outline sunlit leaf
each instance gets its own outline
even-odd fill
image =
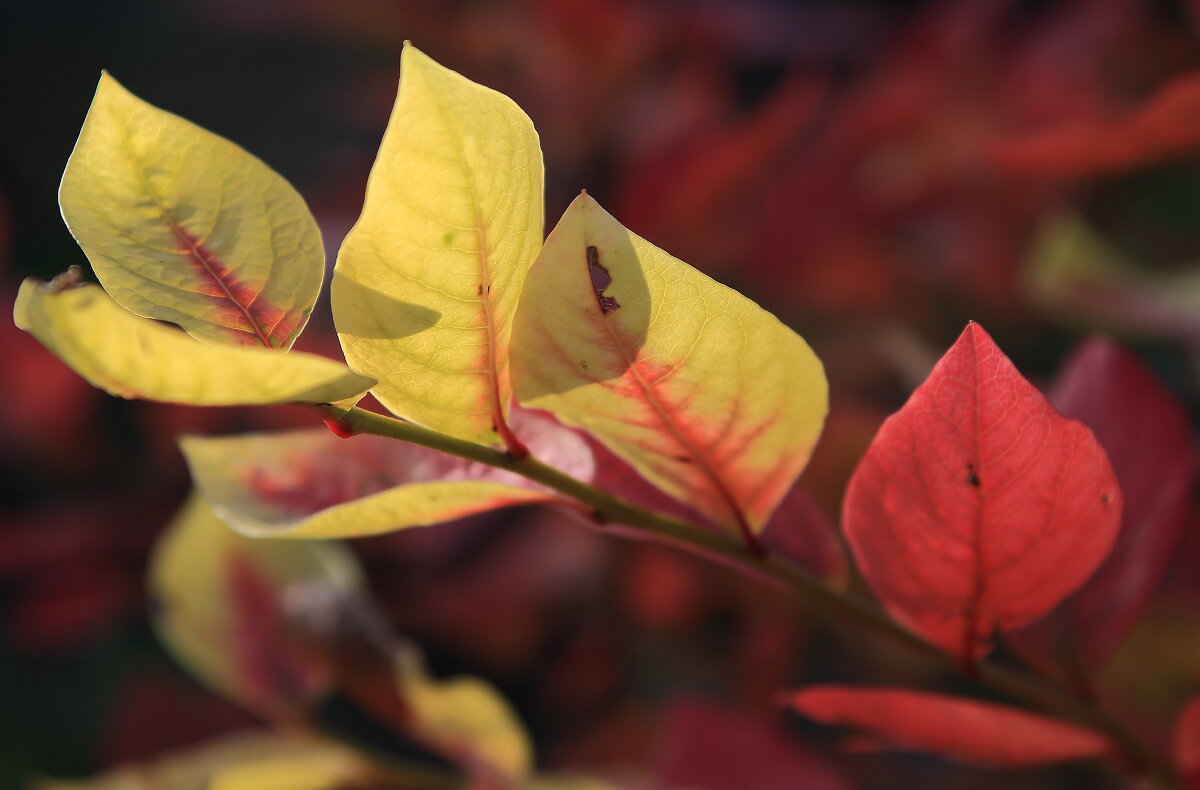
[[[820,362],[800,337],[745,297],[717,283],[625,229],[585,193],[572,203],[547,241],[526,282],[513,333],[513,378],[520,403],[552,412],[569,425],[584,429],[660,488],[728,529],[759,532],[809,459],[827,411],[827,387]]]
[[[66,223],[92,263],[100,281],[117,302],[135,314],[172,322],[205,341],[289,348],[306,323],[321,286],[324,270],[324,254],[319,230],[303,200],[285,180],[258,159],[227,140],[136,98],[108,74],[103,74],[60,188],[60,203]]]
[[[981,327],[971,323],[901,410],[886,420],[850,480],[843,506],[843,527],[863,575],[892,615],[951,653],[971,661],[989,649],[994,631],[1009,631],[1042,617],[1088,578],[1109,552],[1120,522],[1123,497],[1103,449],[1084,424],[1063,418],[1022,376]]]
[[[474,513],[520,504],[555,500],[555,493],[516,474],[409,444],[369,435],[341,439],[324,430],[214,438],[186,437],[180,441],[197,486],[223,519],[245,534],[275,537],[340,537],[369,534],[438,523]],[[593,471],[591,455],[582,438],[544,417],[516,411],[512,419],[538,458],[578,478],[591,479]]]
[[[905,689],[834,686],[814,686],[783,696],[782,703],[819,722],[861,728],[896,746],[934,753],[948,759],[974,765],[999,768],[1014,768],[1105,756],[1114,749],[1109,740],[1096,732],[1007,706]]]
[[[543,228],[543,173],[539,140],[528,117],[508,98],[440,66],[408,44],[402,56],[399,94],[369,181],[363,213],[339,252],[332,288],[334,318],[346,357],[353,369],[377,379],[374,396],[397,415],[453,436],[485,443],[505,441],[507,409],[510,401],[509,350],[512,317],[525,275],[539,247]]]
[[[1039,229],[1029,252],[1028,285],[1034,298],[1055,318],[1068,317],[1077,322],[1193,341],[1200,340],[1200,273],[1194,267],[1177,271],[1157,272],[1141,268],[1101,236],[1079,216],[1062,215],[1045,221]]]
[[[359,570],[348,550],[336,543],[264,542],[240,536],[216,518],[200,497],[191,497],[158,543],[150,565],[150,587],[157,606],[156,627],[177,658],[204,682],[238,702],[269,717],[303,707],[321,695],[332,681],[325,669],[289,633],[284,610],[287,592],[318,584],[348,596],[360,588]]]
[[[31,333],[77,373],[113,395],[207,406],[265,404],[293,402],[319,403],[352,397],[369,387],[372,381],[349,371],[344,365],[322,357],[299,353],[284,354],[261,348],[245,348],[201,343],[172,327],[126,312],[96,285],[84,285],[55,292],[30,278],[22,284],[14,309],[15,324]]]

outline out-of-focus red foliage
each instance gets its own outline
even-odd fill
[[[510,95],[534,117],[547,157],[548,221],[583,187],[600,197],[629,228],[762,303],[811,339],[831,379],[832,412],[803,485],[825,514],[839,513],[845,483],[883,419],[906,399],[921,363],[894,365],[895,338],[914,337],[938,355],[969,316],[984,320],[1023,371],[1047,372],[1075,338],[1047,328],[1023,293],[1021,271],[1030,233],[1051,209],[1109,199],[1144,169],[1194,165],[1197,148],[1197,11],[1189,29],[1175,4],[1134,0],[945,0],[903,8],[883,3],[661,2],[654,0],[534,0],[459,2],[296,0],[284,12],[269,0],[207,0],[142,14],[130,2],[106,8],[114,23],[182,51],[223,51],[230,65],[172,59],[172,76],[199,70],[221,98],[206,117],[174,86],[158,86],[165,105],[206,124],[238,82],[281,87],[253,105],[231,105],[281,150],[254,150],[269,162],[305,162],[298,185],[317,213],[331,253],[358,213],[367,173],[394,96],[399,44],[409,38],[441,62]],[[525,509],[357,543],[390,621],[424,645],[437,671],[477,671],[497,680],[531,725],[548,763],[572,766],[651,765],[653,749],[700,748],[707,777],[745,768],[744,757],[772,752],[751,770],[808,761],[803,748],[746,714],[696,707],[662,718],[665,699],[702,689],[761,710],[781,687],[873,677],[932,686],[937,676],[811,617],[750,577],[656,545],[621,543],[558,513]],[[106,661],[109,642],[146,653],[142,581],[146,552],[188,485],[174,436],[316,426],[316,417],[297,408],[205,410],[121,402],[99,395],[15,327],[0,325],[0,369],[9,406],[0,411],[0,465],[7,477],[0,527],[3,645],[29,667],[77,651]],[[238,723],[226,708],[210,711],[177,675],[160,681],[131,669],[95,701],[100,763],[145,756]],[[75,130],[35,129],[54,144],[32,202],[0,183],[0,292],[12,300],[20,277],[81,261],[29,256],[36,230],[12,220],[27,203],[53,215],[53,190]],[[133,88],[165,68],[158,55],[129,60],[130,41],[89,30],[85,44],[60,30],[37,46],[80,65],[68,81],[77,87],[107,65]],[[834,535],[800,491],[775,548],[836,579],[845,566]],[[1200,607],[1200,523],[1192,518],[1164,592],[1174,601]],[[1197,392],[1178,345],[1141,350],[1195,412]],[[340,354],[326,314],[318,313],[296,348]],[[271,125],[297,96],[305,97],[304,129]],[[922,786],[948,788],[984,781],[926,771]],[[14,129],[63,120],[32,105]],[[3,150],[0,179],[27,153]],[[1159,214],[1182,202],[1169,194],[1154,205]],[[1037,774],[1027,786],[1054,787],[1054,776]],[[28,95],[57,97],[58,82]],[[675,780],[697,778],[675,762]],[[628,471],[601,463],[601,475]]]
[[[1200,788],[1200,697],[1190,701],[1179,716],[1175,729],[1174,744],[1176,767],[1189,790]]]
[[[1100,733],[1006,706],[904,689],[815,686],[784,696],[780,701],[801,713],[823,723],[860,727],[883,739],[884,744],[927,751],[970,764],[1010,768],[1102,756],[1111,752],[1114,746]],[[861,749],[867,742],[858,740]]]
[[[851,785],[831,766],[818,756],[807,751],[775,725],[759,718],[698,701],[676,703],[669,712],[663,725],[664,736],[658,748],[656,787],[662,790],[690,787],[703,787],[712,790],[769,790],[789,786],[803,787],[807,790],[847,790]]]
[[[1074,119],[1052,127],[998,143],[991,152],[994,165],[998,170],[1012,177],[1027,176],[1034,179],[1062,180],[1109,175],[1156,164],[1161,161],[1195,152],[1200,142],[1200,74],[1192,72],[1170,79],[1142,104],[1118,118],[1090,119]]]
[[[1197,468],[1196,449],[1186,412],[1178,401],[1137,360],[1110,340],[1095,337],[1077,350],[1066,363],[1049,396],[1064,416],[1079,420],[1092,429],[1111,460],[1125,499],[1122,524],[1112,551],[1090,580],[1052,615],[1013,635],[1013,644],[1032,661],[1065,675],[1084,689],[1141,614],[1178,549],[1185,530],[1195,514],[1193,502]]]

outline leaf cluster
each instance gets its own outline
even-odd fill
[[[1183,530],[1197,464],[1186,418],[1160,384],[1115,344],[1096,340],[1075,357],[1049,400],[1025,380],[982,327],[972,322],[903,407],[884,424],[854,473],[843,507],[842,528],[856,565],[884,610],[847,591],[838,535],[801,515],[795,484],[813,452],[829,407],[822,365],[805,340],[755,303],[629,231],[584,192],[543,240],[543,172],[539,139],[528,117],[508,97],[471,82],[406,45],[396,103],[369,182],[361,217],[341,245],[329,291],[345,363],[290,350],[312,311],[326,274],[321,233],[299,194],[259,160],[228,141],[138,99],[105,74],[61,183],[62,213],[103,287],[71,277],[22,285],[14,320],[91,383],[115,395],[203,406],[300,403],[322,415],[329,429],[180,440],[197,488],[158,546],[151,573],[163,639],[196,676],[289,734],[257,736],[195,756],[175,786],[602,788],[598,780],[537,775],[528,736],[501,695],[478,679],[430,677],[415,646],[391,630],[370,600],[353,555],[331,540],[433,524],[518,504],[558,506],[602,530],[665,541],[737,566],[1041,711],[911,690],[813,686],[780,696],[782,704],[821,722],[856,726],[887,742],[993,768],[1108,757],[1167,786],[1194,769],[1195,704],[1182,716],[1176,764],[1149,748],[1089,695],[1089,666],[1101,666],[1137,617]],[[318,726],[313,713],[333,694],[344,694],[416,750],[417,758],[381,754]],[[1162,480],[1122,458],[1137,434],[1177,436]],[[1000,638],[1064,685],[1053,687],[985,660]],[[1092,397],[1102,385],[1128,401],[1114,411]],[[1140,574],[1128,557],[1148,553],[1157,569]],[[356,404],[369,392],[386,414]]]

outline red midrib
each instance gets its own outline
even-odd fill
[[[476,204],[477,233],[481,276],[482,281],[479,287],[479,295],[483,310],[486,333],[486,357],[488,384],[488,395],[494,430],[500,437],[509,453],[517,459],[526,457],[529,452],[525,445],[512,431],[505,418],[499,390],[499,375],[497,351],[498,342],[496,332],[494,310],[491,298],[491,276],[482,221]]]
[[[986,498],[984,492],[985,475],[980,428],[980,379],[978,347],[972,337],[972,350],[974,382],[973,437],[975,446],[974,471],[975,479],[978,484],[975,488],[977,498],[976,521],[973,533],[974,543],[972,552],[974,577],[965,615],[964,639],[962,661],[968,672],[973,672],[975,644],[980,635],[979,611],[986,587],[983,548]]]
[[[503,442],[509,454],[518,460],[529,456],[529,450],[513,432],[505,419],[504,408],[500,395],[497,349],[498,344],[493,305],[491,299],[491,271],[488,258],[487,241],[481,208],[474,179],[466,158],[463,147],[452,124],[447,121],[448,134],[446,138],[454,147],[463,166],[463,171],[471,197],[479,250],[480,277],[479,296],[482,304],[486,335],[486,357],[488,385],[488,396],[494,429]]]
[[[605,326],[613,345],[621,352],[628,370],[632,372],[635,379],[646,398],[667,430],[695,461],[697,465],[709,480],[722,500],[733,514],[742,537],[748,547],[753,551],[760,552],[759,544],[741,508],[708,459],[706,455],[700,452],[688,436],[686,431],[672,420],[669,412],[659,398],[653,386],[642,377],[635,358],[621,341],[609,321],[609,315],[601,311],[601,321]]]
[[[252,312],[250,302],[243,304],[235,295],[235,284],[228,280],[229,274],[227,270],[223,272],[219,271],[215,267],[216,262],[207,254],[203,245],[170,217],[164,213],[164,220],[178,239],[186,245],[192,257],[199,266],[218,287],[229,301],[243,315],[264,347],[271,348],[270,335]]]

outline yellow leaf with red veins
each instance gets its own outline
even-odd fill
[[[94,267],[97,277],[117,302],[137,315],[173,322],[203,341],[288,349],[306,324],[324,275],[324,252],[318,227],[300,195],[282,177],[257,158],[231,142],[137,98],[105,72],[63,176],[59,197],[64,220]]]
[[[373,382],[350,371],[345,365],[323,357],[298,352],[286,354],[264,348],[204,344],[173,327],[129,313],[96,285],[85,285],[56,290],[31,278],[22,283],[14,309],[15,324],[33,335],[79,375],[113,395],[202,406],[255,405],[296,402],[319,403],[351,398],[364,392]]]
[[[586,430],[658,487],[729,529],[758,533],[808,461],[827,413],[827,386],[821,363],[803,339],[759,306],[633,234],[584,193],[573,202],[547,240],[527,278],[513,330],[513,378],[517,398],[523,405],[551,412],[568,425]]]
[[[517,474],[406,443],[366,434],[342,440],[324,429],[217,437],[188,436],[180,442],[197,488],[223,520],[242,533],[258,537],[318,538],[360,536],[441,522],[502,507],[560,500],[555,492]],[[546,417],[515,410],[512,421],[538,459],[578,479],[589,480],[594,476],[594,461],[584,439]]]
[[[332,681],[324,664],[298,642],[289,627],[288,601],[319,587],[339,596],[351,597],[361,589],[361,575],[356,560],[346,547],[333,543],[278,542],[258,541],[235,533],[214,516],[206,503],[193,494],[160,538],[150,561],[149,584],[156,603],[155,629],[177,659],[206,684],[248,708],[268,717],[300,711],[327,691]]]
[[[537,253],[543,229],[543,166],[538,138],[530,120],[510,99],[439,65],[408,44],[403,51],[398,96],[369,181],[362,214],[341,248],[332,285],[333,312],[343,350],[352,369],[379,380],[372,392],[392,413],[443,433],[472,441],[513,445],[506,424],[511,392],[509,369],[509,342],[512,318],[525,274]]]

